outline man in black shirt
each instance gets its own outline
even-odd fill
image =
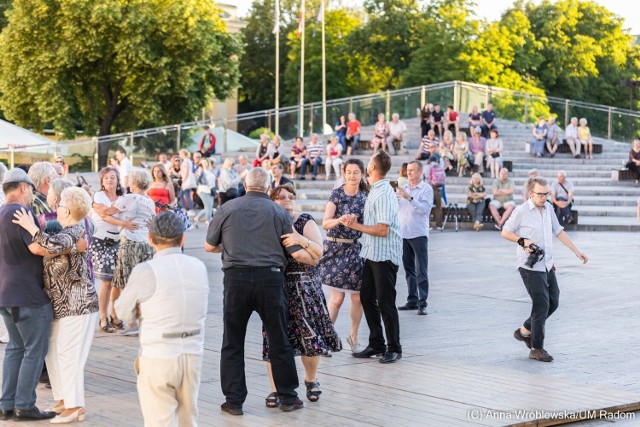
[[[245,181],[246,195],[227,202],[218,210],[208,228],[205,248],[207,252],[221,252],[224,275],[224,300],[223,313],[224,331],[220,365],[222,390],[227,400],[220,408],[231,415],[243,415],[242,407],[247,395],[244,367],[244,340],[249,319],[253,311],[257,311],[263,322],[269,344],[269,355],[281,410],[290,411],[303,408],[303,403],[297,396],[296,389],[299,385],[292,347],[288,339],[286,313],[286,299],[284,291],[284,270],[287,260],[281,241],[281,236],[292,231],[292,221],[283,209],[269,199],[266,193],[270,183],[269,173],[261,168],[255,168],[248,172]],[[302,249],[299,245],[285,249],[291,254]]]

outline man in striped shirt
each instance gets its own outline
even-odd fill
[[[395,287],[398,270],[402,255],[402,239],[399,233],[399,208],[397,197],[386,176],[391,167],[391,159],[386,152],[380,151],[371,158],[367,168],[368,177],[371,188],[365,204],[363,225],[357,222],[355,215],[345,215],[340,219],[342,224],[363,233],[361,240],[362,246],[361,255],[365,260],[360,296],[366,320],[370,330],[369,345],[361,352],[352,354],[357,358],[368,358],[372,356],[380,356],[380,363],[394,363],[401,359],[402,353],[400,342],[399,318],[396,306],[396,292]],[[382,315],[387,341],[386,346],[381,321]]]
[[[322,142],[318,141],[318,134],[312,134],[310,141],[306,148],[307,152],[307,156],[302,160],[301,165],[301,175],[300,179],[304,181],[306,173],[307,167],[311,162],[313,164],[312,175],[312,180],[316,180],[318,168],[322,163],[322,158],[323,146]]]

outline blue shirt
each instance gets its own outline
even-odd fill
[[[563,227],[559,223],[552,206],[550,203],[544,203],[542,210],[535,205],[531,198],[514,210],[505,224],[504,229],[531,241],[544,250],[545,254],[543,259],[535,264],[532,269],[526,266],[525,263],[529,255],[520,245],[516,245],[517,261],[517,267],[535,271],[539,271],[543,272],[551,269],[553,265],[553,237],[563,231]]]
[[[376,262],[390,261],[396,265],[400,266],[402,255],[402,239],[399,233],[398,199],[388,179],[382,179],[374,184],[371,188],[364,207],[364,225],[373,226],[377,224],[385,224],[389,226],[388,237],[373,236],[364,232],[360,241],[362,245],[361,257]]]
[[[404,190],[409,193],[413,200],[409,201],[402,197],[398,197],[399,207],[400,235],[403,239],[411,239],[424,236],[429,238],[429,217],[433,204],[434,196],[432,186],[421,180],[415,187],[411,188],[410,183],[401,187]]]
[[[495,109],[490,111],[486,110],[483,112],[482,113],[482,117],[485,123],[489,124],[493,124],[496,117]]]

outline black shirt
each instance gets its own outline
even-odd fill
[[[44,291],[43,272],[43,257],[32,254],[28,247],[33,241],[32,237],[24,228],[12,223],[15,212],[22,208],[32,213],[31,209],[18,204],[11,203],[0,207],[0,228],[2,232],[0,236],[0,307],[24,307],[37,308],[51,302]]]
[[[280,182],[278,183],[276,183],[275,178],[272,182],[271,185],[271,189],[273,189],[278,186],[283,185],[289,184],[293,186],[293,182],[289,179],[287,178],[283,175],[282,177],[281,175]]]
[[[441,123],[444,116],[444,111],[440,110],[442,111],[434,111],[432,114],[433,119],[435,123]]]
[[[272,267],[284,268],[287,262],[285,250],[281,244],[281,236],[292,232],[292,222],[290,217],[284,209],[269,199],[265,193],[249,191],[246,195],[229,201],[220,207],[210,224],[207,233],[206,242],[213,246],[223,245],[222,261],[224,270],[234,267],[249,268]],[[285,249],[290,254],[302,249],[299,245]]]

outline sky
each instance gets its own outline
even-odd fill
[[[631,28],[631,34],[637,35],[640,34],[640,1],[634,0],[594,0],[599,4],[603,5],[612,12],[618,15],[626,18],[624,28]],[[477,5],[476,9],[476,13],[478,17],[494,21],[499,19],[502,12],[508,8],[513,4],[514,0],[474,0]],[[219,0],[221,3],[234,4],[238,6],[238,15],[241,17],[247,14],[248,10],[252,4],[252,0]],[[342,0],[342,3],[347,4],[362,3],[358,0]]]

